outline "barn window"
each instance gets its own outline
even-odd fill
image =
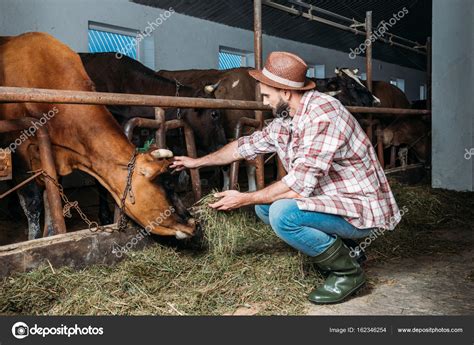
[[[252,66],[252,58],[250,58],[254,55],[250,52],[235,49],[231,48],[220,47],[219,52],[218,60],[219,66],[218,65],[219,70],[232,69],[230,68],[247,67]]]
[[[403,91],[405,91],[405,81],[404,79],[396,78],[391,78],[389,83],[395,86],[396,86]]]
[[[316,78],[321,79],[325,78],[325,65],[308,65],[308,68],[306,76],[310,78]]]
[[[154,69],[154,43],[153,36],[148,36],[140,35],[140,32],[136,30],[128,29],[97,23],[89,23],[88,38],[89,52],[93,53],[106,52],[116,52],[128,56],[141,62],[150,68]]]

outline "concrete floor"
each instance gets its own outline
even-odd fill
[[[344,303],[334,305],[318,306],[308,303],[308,315],[474,315],[474,233],[471,229],[455,228],[437,230],[435,234],[450,244],[459,244],[460,250],[456,253],[440,251],[432,255],[401,259],[373,264],[369,261],[365,268],[369,281],[366,287],[360,293]]]

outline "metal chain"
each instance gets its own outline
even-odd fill
[[[30,171],[33,173],[40,172],[46,178],[52,181],[54,185],[58,188],[59,193],[64,203],[63,210],[63,217],[72,218],[71,209],[75,209],[83,221],[87,224],[88,228],[91,232],[95,232],[102,231],[111,233],[115,231],[122,231],[126,228],[127,219],[124,211],[127,195],[130,195],[132,204],[134,204],[135,200],[132,188],[132,178],[136,163],[136,158],[138,154],[138,150],[134,150],[132,157],[127,165],[127,179],[125,188],[121,200],[119,221],[117,227],[105,227],[100,225],[95,221],[91,221],[85,214],[79,206],[78,201],[70,201],[65,194],[63,186],[53,177],[43,170]]]
[[[42,175],[52,181],[54,185],[58,188],[59,193],[64,203],[63,210],[63,216],[68,218],[72,218],[71,212],[71,208],[74,208],[82,219],[87,225],[89,230],[92,232],[104,231],[105,232],[112,232],[115,230],[112,228],[108,228],[101,226],[95,221],[90,221],[88,217],[84,213],[79,206],[78,202],[76,201],[71,202],[67,197],[64,192],[63,186],[53,177],[43,170],[41,170]]]
[[[117,224],[117,231],[123,231],[126,227],[127,219],[124,211],[125,209],[125,205],[126,199],[128,194],[130,194],[131,202],[133,205],[135,202],[135,198],[132,189],[132,180],[133,174],[136,164],[136,159],[138,154],[138,150],[134,150],[134,152],[127,166],[127,179],[126,184],[121,200],[120,211],[119,216],[119,220]]]
[[[176,86],[175,97],[179,97],[179,90],[181,86],[183,86],[182,82],[181,84],[175,77],[174,81],[175,79]],[[181,108],[177,108],[177,119],[182,119]]]
[[[185,137],[183,131],[184,131],[182,127],[179,127],[178,129],[178,133],[179,137],[178,140],[180,140],[181,144],[181,145],[186,146],[186,142]],[[183,84],[177,80],[175,77],[174,80],[176,84],[176,88],[175,97],[179,97],[179,91],[181,86],[183,86]],[[177,119],[179,120],[183,119],[182,118],[181,108],[177,108],[177,113],[176,111]]]

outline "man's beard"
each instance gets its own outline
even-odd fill
[[[280,100],[275,109],[273,109],[273,116],[276,118],[281,118],[285,119],[286,118],[289,116],[289,104],[280,99]]]

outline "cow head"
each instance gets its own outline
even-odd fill
[[[216,109],[190,108],[188,109],[183,109],[182,112],[183,119],[188,123],[193,130],[197,149],[203,153],[206,154],[216,151],[227,143],[221,110]],[[203,90],[195,90],[193,97],[214,99],[215,98],[212,93],[210,94]]]
[[[380,105],[380,100],[371,93],[362,82],[357,75],[359,71],[358,69],[340,68],[342,69],[336,68],[335,70],[337,82],[339,89],[344,96],[345,97],[344,101],[340,100],[343,104],[351,106],[364,106],[368,107]]]
[[[193,129],[195,136],[197,149],[206,154],[216,151],[227,143],[224,127],[222,114],[219,109],[210,109],[196,108],[194,109],[190,109],[190,114],[186,115],[186,119]],[[201,90],[196,92],[195,97],[208,98],[215,98],[206,94]]]
[[[168,169],[172,155],[171,151],[162,149],[160,150],[153,150],[147,153],[139,154],[136,159],[136,164],[132,179],[132,193],[127,196],[126,203],[127,214],[149,232],[160,235],[173,236],[179,239],[191,237],[201,232],[199,226],[191,216],[174,192],[171,183],[170,175]]]

